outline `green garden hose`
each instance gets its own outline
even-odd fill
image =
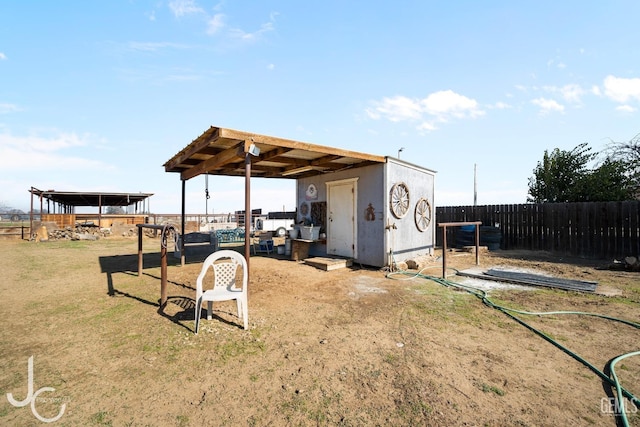
[[[563,315],[568,314],[590,316],[622,323],[640,330],[640,323],[630,321],[600,314],[586,312],[570,311],[531,312],[509,308],[495,303],[489,299],[488,294],[485,290],[436,277],[423,274],[425,268],[416,273],[408,271],[399,271],[388,273],[386,277],[397,279],[397,275],[408,276],[403,280],[408,280],[417,277],[433,281],[443,286],[464,290],[480,299],[485,305],[500,311],[558,348],[587,367],[616,390],[617,398],[616,412],[625,427],[629,425],[622,396],[627,397],[635,406],[640,408],[640,400],[621,385],[615,373],[615,365],[618,361],[628,357],[640,355],[640,350],[620,355],[610,362],[611,377],[607,375],[588,361],[550,337],[543,332],[528,324],[513,314],[542,316],[549,315]]]

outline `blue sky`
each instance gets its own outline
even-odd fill
[[[436,171],[436,206],[472,204],[475,163],[479,204],[526,202],[529,177],[546,149],[570,149],[586,141],[598,152],[611,141],[628,141],[640,132],[640,1],[579,1],[209,1],[205,0],[39,1],[1,1],[0,7],[0,204],[27,210],[30,203],[29,188],[81,191],[150,192],[152,212],[179,213],[181,184],[178,175],[164,172],[163,164],[211,125],[381,155],[396,156],[416,164]],[[295,209],[294,181],[258,179],[252,182],[252,206],[266,210]],[[243,208],[243,180],[211,176],[208,212],[223,213]],[[205,213],[204,177],[187,181],[187,212]]]

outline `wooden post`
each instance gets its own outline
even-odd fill
[[[141,276],[143,267],[143,261],[142,242],[143,242],[142,235],[143,235],[142,228],[139,224],[138,227],[138,276]]]
[[[447,262],[446,264],[447,243],[447,231],[446,224],[442,226],[443,230],[443,251],[442,256],[443,260],[442,277],[444,279],[446,279],[446,268]]]
[[[471,222],[455,222],[441,223],[437,225],[443,229],[443,253],[442,257],[443,261],[442,278],[446,278],[446,263],[447,243],[446,234],[447,226],[456,226],[475,225],[475,241],[476,261],[476,265],[479,265],[479,226],[483,223],[480,221],[473,221]]]

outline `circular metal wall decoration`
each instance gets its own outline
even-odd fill
[[[428,228],[431,221],[432,215],[431,205],[428,200],[424,198],[420,198],[416,204],[415,213],[415,222],[417,227],[419,231],[424,232]]]
[[[307,200],[316,200],[318,197],[318,192],[316,187],[315,184],[309,184],[306,190],[305,195]]]
[[[405,183],[399,182],[401,183],[394,184],[391,189],[390,196],[390,207],[391,211],[396,218],[400,219],[404,217],[407,213],[409,209],[409,204],[410,200],[409,195],[409,190]]]

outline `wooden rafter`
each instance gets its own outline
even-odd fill
[[[256,156],[251,156],[251,175],[259,177],[282,178],[297,178],[326,173],[353,167],[357,167],[385,162],[385,157],[319,145],[228,129],[211,127],[163,165],[167,172],[179,172],[184,181],[205,173],[238,176],[243,174],[245,157],[248,147],[253,143],[261,152]]]

